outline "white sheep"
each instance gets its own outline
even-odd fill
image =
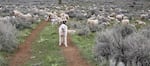
[[[122,19],[122,24],[129,24],[130,20],[129,21],[128,17],[124,16],[123,21]]]
[[[57,24],[58,21],[59,23],[58,19],[59,21],[59,17],[54,13],[49,13],[48,20],[50,20],[52,24]]]
[[[122,18],[123,20],[124,14],[118,14],[120,15],[116,15],[116,19],[118,19],[121,23]]]
[[[20,16],[24,14],[22,13],[21,12],[17,10],[13,10],[14,17],[15,16]]]
[[[110,59],[109,62],[110,63],[109,66],[115,66],[116,62],[116,60],[112,59]]]
[[[21,17],[26,19],[27,20],[32,20],[33,17],[32,16],[30,13],[26,13],[28,14],[24,14],[19,17]]]
[[[60,25],[59,30],[59,45],[60,47],[62,43],[66,46],[64,47],[68,47],[67,42],[67,36],[68,28],[66,24],[65,26],[66,21],[62,21],[64,22]]]
[[[51,13],[53,12],[49,12],[49,15],[47,21],[49,20],[53,23],[51,24],[59,24],[63,21],[68,21],[69,17],[69,15],[64,13],[65,12],[63,12],[59,14],[58,14],[55,12]]]
[[[146,25],[146,23],[145,22],[140,20],[136,20],[136,24],[137,23],[140,25]]]
[[[148,14],[141,14],[140,17],[140,19],[147,19],[148,18]]]
[[[150,10],[148,10],[148,13],[150,13]]]
[[[76,32],[76,30],[68,30],[67,32],[70,34],[75,34]]]
[[[120,62],[116,65],[119,66],[124,66],[126,65],[122,62]]]
[[[88,19],[87,22],[87,24],[91,24],[94,25],[98,24],[98,19]]]
[[[23,18],[27,20],[31,20],[32,19],[32,15],[30,13],[24,14],[17,10],[13,10],[14,16]]]
[[[68,21],[69,19],[69,15],[63,12],[61,14],[60,12],[60,17],[61,17],[63,21]]]
[[[122,24],[129,24],[129,19],[123,19],[122,22]]]
[[[88,19],[87,21],[87,25],[91,27],[92,27],[98,24],[98,22],[99,24],[98,19]]]

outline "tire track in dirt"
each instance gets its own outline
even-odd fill
[[[61,46],[62,52],[67,62],[67,66],[92,66],[84,59],[83,58],[80,54],[80,52],[76,46],[74,45],[73,44],[69,35],[67,39],[68,41],[68,47],[67,48],[63,46],[62,48]]]
[[[32,42],[34,42],[38,36],[41,30],[44,29],[45,26],[48,25],[48,22],[41,22],[31,33],[21,45],[20,43],[19,49],[16,53],[11,56],[9,66],[22,66],[22,64],[24,64],[29,58],[30,60],[31,54],[31,46]]]

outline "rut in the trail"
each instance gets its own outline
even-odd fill
[[[19,50],[11,57],[9,66],[22,66],[29,58],[30,60],[31,54],[31,47],[32,41],[33,43],[36,39],[41,30],[45,28],[44,27],[49,23],[47,22],[41,22],[31,33],[26,39],[25,42],[24,41],[21,45],[20,43]]]
[[[92,66],[84,59],[82,58],[84,57],[81,57],[80,53],[77,47],[74,45],[73,44],[71,40],[70,36],[68,36],[68,47],[67,48],[65,47],[61,47],[62,51],[63,54],[67,62],[67,66]]]

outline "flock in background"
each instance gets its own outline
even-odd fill
[[[106,0],[105,4],[94,3],[90,3],[86,0],[86,2],[82,3],[80,3],[81,1],[74,3],[74,1],[66,4],[59,5],[55,4],[37,5],[32,5],[11,4],[5,3],[7,4],[0,4],[0,51],[14,52],[13,51],[18,47],[17,38],[17,32],[24,29],[29,28],[27,29],[32,29],[32,24],[38,23],[44,20],[49,22],[53,24],[61,24],[59,23],[63,21],[67,21],[67,24],[69,28],[68,32],[72,34],[76,34],[81,36],[85,36],[91,33],[96,32],[95,46],[94,49],[93,49],[96,61],[101,65],[99,66],[150,66],[150,25],[149,27],[150,21],[150,8],[147,8],[143,9],[145,4],[149,3],[148,7],[150,5],[149,1],[143,5],[140,4],[138,0],[132,0],[128,7],[128,5],[122,6],[126,8],[123,8],[113,4],[116,1],[111,0],[108,3],[107,0]],[[5,63],[0,57],[0,65]]]

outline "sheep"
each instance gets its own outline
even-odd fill
[[[59,23],[60,18],[55,14],[57,13],[52,12],[54,13],[49,13],[48,19],[46,20],[50,20],[52,24],[57,24],[58,21]]]
[[[87,19],[87,24],[94,24],[92,25],[97,24],[99,23],[98,20],[98,18],[97,20],[95,15],[92,15],[91,17]],[[100,18],[100,16],[97,17]]]
[[[146,25],[146,23],[145,22],[140,20],[136,20],[136,23],[140,25]]]
[[[33,18],[31,14],[30,13],[24,14],[17,10],[13,10],[14,16],[19,17],[20,17],[27,20],[28,21],[32,21],[32,17]]]
[[[76,30],[68,30],[67,32],[70,34],[75,34],[76,32]]]
[[[7,17],[0,17],[0,19],[1,21],[6,20],[8,20],[9,16],[5,16]]]
[[[98,19],[87,19],[87,24],[95,25],[98,24]]]
[[[116,62],[116,60],[112,59],[110,59],[109,62],[109,66],[115,66]]]
[[[122,24],[129,24],[130,21],[129,21],[128,17],[124,17],[122,21]]]
[[[141,20],[146,19],[148,19],[148,16],[150,15],[146,14],[141,14],[140,17]]]
[[[39,9],[36,7],[34,7],[34,8],[30,10],[32,14],[37,15],[39,15],[42,19],[45,15],[49,15],[48,9],[44,8],[46,9]]]
[[[32,15],[29,13],[22,15],[23,17],[28,18],[32,18]]]
[[[121,23],[122,18],[123,20],[124,14],[118,14],[120,15],[116,15],[116,19],[118,19]]]
[[[49,13],[48,17],[46,21],[50,21],[49,20],[53,23],[51,24],[59,24],[63,21],[66,21],[67,22],[69,18],[69,15],[64,13],[64,12],[59,13],[61,14],[54,12],[49,12]]]
[[[115,18],[111,16],[108,16],[108,18],[110,21],[115,20]]]
[[[119,66],[124,66],[126,65],[122,62],[120,62],[116,65]]]
[[[59,45],[60,47],[62,43],[66,46],[64,47],[68,47],[67,42],[67,36],[68,28],[66,24],[65,26],[66,22],[67,21],[63,21],[63,22],[59,27]]]
[[[17,10],[13,10],[14,17],[15,16],[20,16],[24,14],[22,13],[21,12]]]
[[[110,14],[110,17],[115,17],[116,16],[116,12],[115,14],[114,12]]]
[[[69,15],[64,13],[61,13],[60,16],[61,17],[63,21],[68,21],[69,17]]]
[[[148,10],[148,13],[150,13],[150,10]]]
[[[0,7],[0,11],[1,10],[4,8]]]

